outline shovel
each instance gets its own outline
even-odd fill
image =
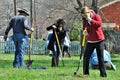
[[[82,58],[83,52],[84,52],[84,48],[85,44],[86,34],[84,34],[82,38],[82,42],[81,47],[82,47],[81,50],[80,58],[79,59],[78,66],[75,72],[74,71],[74,75],[77,75],[77,73],[79,69]],[[87,27],[85,27],[85,30],[87,30]]]
[[[26,67],[29,69],[33,62],[33,60],[31,60],[31,56],[29,55],[31,55],[32,47],[33,36],[33,32],[31,32],[30,39],[30,52],[29,50],[28,60],[26,62]],[[33,24],[32,22],[32,26],[33,28]]]
[[[55,35],[57,42],[60,53],[62,56],[62,51],[60,45],[58,38],[58,36],[55,30]],[[64,62],[61,56],[63,66],[64,66]]]
[[[26,62],[26,67],[29,69],[32,64],[33,60],[31,60],[31,56],[30,56],[32,49],[32,40],[33,34],[32,36],[33,32],[32,31],[30,39],[30,51],[28,56],[28,60]]]

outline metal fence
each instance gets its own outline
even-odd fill
[[[45,41],[33,41],[32,44],[32,49],[30,50],[30,45],[29,44],[25,44],[25,53],[28,54],[30,52],[32,54],[45,54],[49,53],[49,50],[47,48],[47,42]],[[13,41],[0,41],[0,53],[14,53],[15,49],[15,47]],[[71,54],[76,53],[80,53],[80,47],[79,42],[71,42],[70,52]]]

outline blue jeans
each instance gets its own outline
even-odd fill
[[[14,57],[13,66],[14,67],[22,68],[24,64],[24,50],[25,44],[24,46],[25,39],[25,35],[23,34],[15,34],[13,35],[13,39],[15,46],[15,53]]]

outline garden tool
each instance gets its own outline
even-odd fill
[[[82,39],[81,48],[81,52],[78,64],[78,66],[75,72],[74,71],[74,75],[76,75],[79,69],[82,58],[82,57],[84,50],[85,42],[86,38],[86,34],[83,34]],[[85,30],[87,30],[87,27],[85,27]]]

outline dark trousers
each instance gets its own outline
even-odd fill
[[[59,49],[55,44],[54,46],[54,51],[51,52],[53,52],[51,65],[53,67],[58,67],[59,63],[59,57],[60,53]]]
[[[68,56],[71,57],[70,53],[69,48],[68,46],[63,46],[62,57],[64,57],[64,53],[67,52]]]
[[[106,71],[104,63],[103,53],[104,47],[104,41],[99,41],[101,42],[93,43],[88,43],[90,42],[87,43],[84,55],[83,62],[83,74],[85,74],[89,75],[89,60],[94,49],[96,48],[99,65],[100,73],[101,78],[102,77],[106,77],[107,75],[106,76]]]

